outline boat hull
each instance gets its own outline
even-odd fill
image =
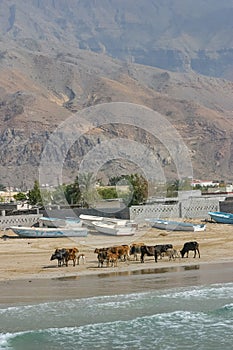
[[[83,228],[51,228],[25,227],[21,227],[11,226],[10,229],[20,237],[25,238],[49,238],[70,237],[86,237],[88,232],[87,229]]]
[[[206,225],[202,224],[195,224],[182,222],[176,221],[172,221],[157,219],[148,219],[145,221],[148,221],[154,229],[155,228],[170,231],[188,231],[192,232],[197,231],[203,231],[206,229]]]
[[[51,228],[72,227],[81,227],[82,225],[82,223],[80,219],[70,219],[72,218],[66,219],[54,218],[46,217],[43,217],[39,218],[39,223],[40,223],[47,227]]]
[[[92,224],[96,231],[103,234],[115,236],[131,236],[135,234],[135,228],[131,227],[123,226],[120,227],[119,225],[107,223],[96,222],[92,222]]]
[[[209,216],[210,214],[211,219],[215,221],[216,223],[229,224],[233,224],[233,215],[232,213],[218,212],[208,212]]]

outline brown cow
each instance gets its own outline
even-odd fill
[[[123,257],[123,261],[129,260],[129,255],[130,247],[127,245],[121,245],[119,246],[114,246],[109,248],[108,251],[113,252],[111,253],[117,254],[118,258],[122,260]]]
[[[78,248],[74,247],[75,248],[70,248],[66,249],[67,254],[65,256],[65,263],[67,267],[68,265],[68,261],[71,260],[73,261],[73,265],[74,267],[76,262],[77,256],[75,255],[79,252]]]
[[[118,255],[113,253],[109,251],[107,253],[107,268],[111,262],[111,267],[117,267]]]

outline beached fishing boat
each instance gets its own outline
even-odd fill
[[[170,231],[203,231],[206,229],[206,225],[204,224],[195,224],[187,222],[172,221],[168,220],[156,219],[151,218],[150,220],[149,218],[144,220],[147,222],[149,222],[150,226],[154,228]]]
[[[135,234],[136,228],[131,226],[114,224],[115,223],[100,221],[93,221],[92,224],[94,229],[99,232],[103,234],[115,236],[131,236]]]
[[[53,227],[51,228],[58,227],[68,227],[72,226],[77,227],[81,227],[82,225],[82,221],[78,218],[65,218],[65,219],[50,217],[44,217],[44,216],[39,218],[39,224],[41,224],[47,227]]]
[[[210,214],[211,219],[215,221],[217,223],[229,224],[233,224],[233,215],[232,213],[220,212],[208,212],[209,216]]]
[[[67,228],[67,227],[62,228],[56,227],[57,228],[36,227],[28,227],[14,226],[10,226],[9,229],[10,229],[20,237],[29,238],[48,238],[69,237],[86,237],[88,232],[89,231],[85,228],[79,227],[71,227]]]
[[[79,217],[82,222],[86,225],[92,227],[93,227],[93,222],[103,222],[110,223],[121,226],[136,226],[136,223],[130,220],[107,217],[98,216],[81,214]]]

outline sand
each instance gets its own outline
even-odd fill
[[[143,227],[139,229],[134,236],[126,237],[120,237],[106,236],[93,232],[82,238],[59,238],[19,239],[10,230],[1,232],[1,237],[7,234],[12,237],[7,239],[0,239],[1,262],[0,271],[0,304],[28,303],[52,300],[61,300],[69,298],[143,291],[151,288],[150,278],[154,281],[153,288],[165,288],[173,286],[192,285],[229,282],[233,282],[233,261],[232,257],[233,245],[233,225],[207,223],[206,231],[199,232],[181,232],[175,231],[171,232]],[[193,252],[189,253],[189,258],[178,258],[170,262],[166,256],[156,264],[152,257],[146,257],[144,265],[139,261],[133,261],[119,262],[117,267],[108,267],[98,268],[97,256],[94,252],[95,247],[102,247],[140,242],[150,245],[171,243],[179,252],[184,242],[197,240],[200,245],[201,258],[193,258]],[[73,267],[71,260],[69,266],[57,267],[57,261],[50,261],[50,257],[56,248],[77,247],[80,253],[85,253],[86,262]],[[148,284],[140,283],[144,275],[148,275]]]

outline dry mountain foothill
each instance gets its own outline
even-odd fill
[[[97,104],[115,102],[127,102],[145,106],[162,114],[178,131],[188,148],[195,178],[205,178],[233,180],[233,101],[232,60],[231,24],[228,18],[233,11],[229,1],[205,1],[205,6],[200,16],[200,2],[182,1],[144,1],[144,16],[139,16],[140,10],[139,1],[119,1],[117,5],[110,1],[35,1],[22,1],[0,1],[0,118],[1,122],[0,135],[0,168],[1,182],[7,185],[30,187],[38,176],[38,168],[44,147],[54,129],[72,115]],[[78,167],[82,159],[92,147],[108,139],[122,137],[139,141],[154,152],[168,178],[176,178],[176,169],[166,148],[157,140],[143,130],[130,129],[123,125],[104,125],[81,137],[66,153],[64,168],[64,182],[72,181],[76,175]],[[99,170],[107,176],[134,171],[136,165],[116,160]],[[160,34],[150,18],[157,13],[163,19],[163,23],[170,23],[170,27],[160,26]],[[210,22],[210,33],[204,33],[204,21],[208,18]],[[206,68],[212,66],[215,59],[215,71]],[[152,34],[156,31],[156,35],[152,46]],[[199,31],[194,31],[199,23]],[[205,58],[209,63],[202,64]],[[147,23],[143,28],[142,20]],[[198,54],[202,59],[197,60]]]

